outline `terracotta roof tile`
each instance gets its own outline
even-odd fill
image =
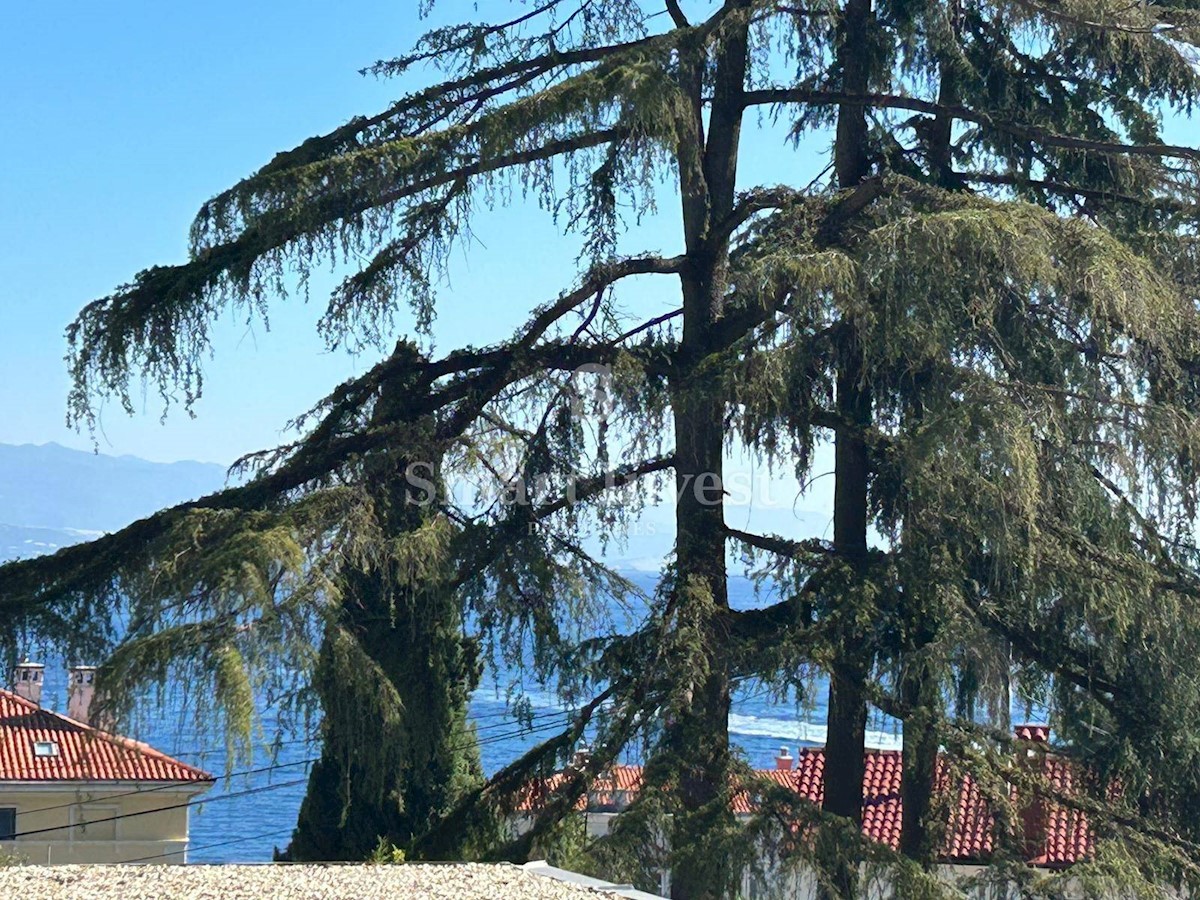
[[[213,776],[199,769],[176,760],[143,743],[103,732],[43,708],[6,690],[0,689],[0,782],[110,781],[198,782],[213,781]],[[55,745],[56,755],[39,756],[35,752],[35,743],[48,742]]]
[[[863,835],[898,850],[902,821],[901,781],[903,762],[901,751],[871,750],[866,753],[863,796]],[[947,863],[969,863],[987,860],[995,848],[995,817],[973,778],[963,774],[952,789],[958,798],[952,805],[940,859]],[[1028,861],[1039,866],[1062,867],[1089,857],[1093,850],[1093,840],[1085,815],[1045,801],[1043,807],[1028,806],[1037,817],[1035,834],[1042,835],[1029,850]],[[825,752],[822,748],[802,748],[792,770],[758,770],[758,775],[795,790],[816,805],[823,801]],[[588,807],[594,811],[615,811],[625,807],[641,787],[641,766],[616,766],[592,786]],[[1045,768],[1044,777],[1056,791],[1069,792],[1075,783],[1075,768],[1070,761],[1043,751],[1034,751]],[[1016,735],[1023,740],[1045,743],[1049,739],[1046,726],[1020,726]],[[751,793],[743,791],[733,796],[733,810],[740,814],[751,814],[756,802]],[[947,790],[950,775],[944,758],[939,760],[937,778],[938,790]],[[561,783],[561,775],[544,781],[544,797]],[[526,799],[519,808],[533,809],[537,804]]]
[[[868,751],[864,767],[863,814],[862,831],[866,837],[889,846],[899,847],[900,827],[902,754],[898,751]],[[808,752],[824,756],[824,750]]]
[[[1015,734],[1018,739],[1047,743],[1049,739],[1049,727],[1045,725],[1029,724],[1022,724],[1015,727]]]
[[[965,774],[959,778],[956,787],[957,800],[952,806],[941,854],[945,860],[960,862],[968,862],[986,859],[992,853],[995,821],[991,810],[973,778]],[[944,761],[940,759],[938,780],[945,790],[949,776]]]
[[[1065,866],[1090,855],[1093,840],[1086,814],[1045,800],[1036,800],[1033,805],[1032,815],[1037,816],[1037,826],[1045,833],[1045,839],[1040,851],[1032,860],[1037,865],[1057,867]],[[1068,794],[1072,791],[1078,774],[1075,766],[1068,760],[1045,753],[1043,761],[1045,779],[1056,792]]]

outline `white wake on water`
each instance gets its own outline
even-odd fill
[[[797,717],[771,716],[731,713],[729,719],[730,734],[752,737],[768,737],[784,743],[796,744],[825,745],[827,738],[826,724],[806,721]],[[530,691],[525,694],[534,715],[555,712],[568,713],[570,708],[550,692]],[[868,730],[866,734],[866,746],[871,749],[894,750],[902,749],[902,736],[898,730]],[[492,686],[478,688],[472,699],[480,706],[504,707],[503,694]]]
[[[734,713],[729,716],[729,730],[731,734],[776,738],[783,742],[801,743],[824,745],[827,739],[827,727],[823,724],[812,723],[799,719],[790,719],[739,714]],[[871,749],[898,750],[902,748],[902,737],[898,732],[874,730],[866,730],[866,746]]]

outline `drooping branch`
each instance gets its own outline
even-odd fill
[[[942,115],[988,127],[1024,140],[1060,148],[1109,154],[1182,159],[1200,161],[1200,149],[1179,145],[1126,143],[1091,139],[1061,134],[1027,123],[1010,121],[999,115],[961,105],[945,105],[932,101],[902,95],[870,93],[859,94],[806,88],[772,88],[745,92],[746,106],[798,103],[821,105],[857,105],[880,109],[901,109],[935,116]]]
[[[778,186],[771,188],[757,188],[742,193],[732,212],[722,221],[715,225],[709,239],[716,242],[724,242],[743,224],[756,214],[765,210],[776,209],[805,198],[805,194],[786,186]]]
[[[538,147],[481,159],[357,201],[338,194],[319,201],[302,220],[288,210],[262,215],[234,241],[207,249],[190,263],[144,270],[130,286],[109,297],[89,303],[67,329],[73,383],[69,406],[73,421],[94,424],[94,393],[117,393],[132,414],[128,391],[129,372],[139,367],[156,379],[164,400],[169,399],[173,383],[183,380],[187,403],[193,403],[199,392],[197,353],[205,344],[206,321],[217,316],[221,303],[208,298],[228,284],[236,292],[249,290],[253,272],[263,259],[316,229],[466,178],[556,157],[618,140],[629,132],[625,127],[614,127],[545,143]]]
[[[852,189],[841,192],[827,206],[823,216],[813,228],[811,246],[813,251],[833,253],[845,230],[851,226],[861,214],[877,200],[902,190],[906,182],[900,179],[878,177],[866,179]],[[713,328],[711,342],[711,352],[722,352],[742,340],[756,328],[783,312],[792,298],[794,285],[785,282],[778,284],[773,296],[755,297],[750,301],[735,302]]]
[[[633,41],[599,47],[548,53],[537,57],[516,59],[501,65],[481,70],[461,78],[435,84],[403,99],[374,116],[356,118],[332,131],[309,139],[292,149],[278,154],[255,174],[214,198],[215,203],[227,202],[237,195],[255,190],[264,179],[362,147],[361,136],[390,122],[403,122],[405,118],[431,104],[439,107],[439,116],[445,116],[445,97],[463,93],[459,104],[474,106],[480,99],[480,93],[468,93],[474,89],[500,84],[507,91],[532,79],[575,66],[598,62],[623,54],[644,51],[664,42],[664,36],[653,36]],[[414,132],[399,130],[395,137],[416,137],[422,130]],[[516,75],[521,79],[516,85],[510,82]],[[487,100],[498,95],[488,92]]]
[[[733,528],[726,527],[726,533],[731,537],[749,546],[790,559],[813,558],[821,558],[832,554],[833,550],[828,541],[816,538],[800,541],[786,539],[776,535],[752,533]]]
[[[202,510],[257,510],[271,507],[299,488],[328,479],[350,460],[392,442],[405,426],[433,414],[468,395],[494,395],[498,369],[514,375],[516,360],[521,359],[520,375],[551,365],[570,370],[597,359],[584,347],[576,345],[551,345],[518,353],[516,348],[498,349],[486,355],[461,354],[453,361],[416,361],[410,352],[397,353],[363,377],[339,389],[332,399],[333,410],[281,463],[247,483],[168,509],[95,541],[65,548],[53,556],[13,563],[0,570],[0,594],[21,603],[21,593],[39,593],[44,573],[72,573],[69,579],[46,578],[56,595],[86,590],[86,584],[106,583],[117,559],[123,559],[131,549],[150,547],[155,540],[190,514]],[[348,410],[359,407],[386,381],[399,378],[424,386],[424,392],[413,390],[402,419],[382,427],[346,432],[343,428]],[[536,315],[522,337],[530,344],[575,304],[564,299]],[[464,417],[450,417],[442,426],[440,437],[445,441],[457,437],[470,421]],[[435,379],[457,371],[470,373],[437,388],[433,384]],[[650,269],[657,263],[646,260],[630,265],[630,269]],[[577,303],[588,292],[580,290],[572,295]],[[2,587],[5,581],[19,587],[10,591]]]
[[[437,63],[442,57],[466,51],[477,52],[479,46],[493,36],[501,35],[553,12],[563,4],[564,0],[548,0],[534,8],[511,19],[497,23],[471,26],[466,24],[457,26],[453,29],[465,36],[449,44],[439,44],[435,49],[414,51],[401,57],[388,60],[379,60],[366,71],[376,75],[398,75],[417,65],[426,62]],[[418,42],[418,47],[429,42],[430,35]]]
[[[980,602],[971,602],[969,608],[985,628],[1001,635],[1021,654],[1049,671],[1084,690],[1091,698],[1111,709],[1115,708],[1116,699],[1122,692],[1118,681],[1108,676],[1086,652],[1077,649],[1063,647],[1058,640],[1051,649],[1047,644],[1047,637],[1034,629],[1018,625]],[[1055,633],[1055,639],[1062,638],[1061,633]]]
[[[558,514],[603,493],[630,485],[648,475],[666,471],[674,465],[674,456],[664,455],[624,466],[590,477],[573,479],[556,498],[534,505],[512,504],[508,515],[498,521],[481,525],[471,525],[463,530],[461,562],[455,585],[461,585],[477,577],[509,548],[513,540],[528,534],[532,528]]]
[[[978,171],[966,172],[956,172],[955,176],[969,182],[997,186],[1036,190],[1070,197],[1077,196],[1108,203],[1114,202],[1174,213],[1200,211],[1200,202],[1190,203],[1167,197],[1139,196],[1101,188],[1091,188],[1080,184],[1031,178],[1015,174],[1000,174]]]
[[[1167,20],[1144,17],[1141,22],[1136,23],[1099,21],[1072,14],[1064,10],[1055,8],[1052,0],[1048,3],[1041,3],[1034,0],[1014,0],[1018,5],[1028,10],[1037,16],[1041,16],[1058,23],[1097,32],[1146,37],[1168,34],[1180,24]],[[1149,8],[1158,13],[1179,13],[1166,6]],[[1120,12],[1142,11],[1147,8],[1138,5],[1124,7]],[[1194,19],[1188,23],[1185,18],[1184,24],[1195,26],[1199,23]]]
[[[401,142],[406,159],[412,152],[414,139],[428,138],[450,146],[460,145],[489,131],[488,118],[511,117],[514,110],[525,109],[524,116],[536,118],[541,110],[554,108],[556,96],[595,81],[602,72],[619,72],[622,66],[653,56],[663,56],[686,40],[702,47],[737,5],[725,4],[700,25],[671,29],[663,33],[599,46],[561,50],[551,41],[552,50],[536,56],[510,59],[498,65],[483,67],[460,78],[434,84],[400,101],[375,116],[356,119],[327,134],[309,139],[298,147],[280,154],[261,170],[206,203],[194,227],[195,235],[205,231],[205,221],[217,210],[245,208],[247,199],[271,193],[280,175],[293,179],[334,159],[340,162],[366,150],[369,155],[380,151],[389,142]],[[496,112],[473,120],[469,116],[456,127],[437,132],[425,130],[448,117],[447,97],[456,98],[449,107],[467,107],[473,113],[479,112],[487,100],[541,78],[551,79],[551,83],[532,95],[516,98]],[[437,107],[437,115],[417,132],[384,133],[382,142],[362,141],[362,136],[394,120],[399,122],[431,105]],[[526,164],[537,159],[514,159],[478,172],[464,171],[467,176]],[[553,82],[555,73],[573,73],[561,80]],[[644,83],[647,72],[642,72],[636,82]]]
[[[545,762],[556,758],[578,744],[587,727],[617,691],[617,685],[612,685],[600,692],[575,714],[563,731],[538,745],[496,773],[485,784],[464,796],[455,807],[426,834],[418,838],[418,846],[429,844],[436,845],[446,839],[446,834],[463,826],[482,807],[493,805],[510,812],[523,793],[528,794]],[[504,857],[521,857],[520,848],[526,847],[554,820],[548,814],[540,817],[541,826],[528,831],[507,847],[491,849]],[[555,810],[562,806],[562,813],[572,808],[586,787],[582,779],[570,780],[548,806]],[[598,754],[594,765],[598,772],[604,761],[603,754]]]

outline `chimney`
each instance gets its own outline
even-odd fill
[[[1045,798],[1034,792],[1030,796],[1016,798],[1025,854],[1028,859],[1036,859],[1044,854],[1048,837],[1049,809]],[[1015,727],[1015,735],[1019,742],[1025,742],[1024,751],[1018,750],[1018,765],[1024,767],[1034,781],[1048,776],[1046,756],[1049,740],[1049,725],[1023,724]]]
[[[590,748],[585,744],[579,746],[573,754],[570,766],[572,769],[579,770],[586,766],[590,759],[591,755]]]
[[[94,698],[95,690],[95,679],[97,670],[95,666],[78,665],[69,669],[68,703],[67,710],[68,717],[85,724],[91,725],[90,716],[90,708]]]
[[[781,747],[775,760],[777,771],[792,771],[795,760],[790,754],[789,749],[785,746]]]
[[[1043,744],[1048,744],[1050,725],[1036,724],[1022,724],[1015,727],[1015,735],[1018,740],[1028,741]]]
[[[13,673],[14,691],[17,695],[40,706],[42,697],[44,678],[44,666],[25,659],[16,666]]]

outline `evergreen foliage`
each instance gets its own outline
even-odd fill
[[[73,419],[87,425],[106,398],[125,403],[142,380],[189,405],[200,395],[212,321],[230,307],[264,318],[292,279],[331,262],[354,269],[332,295],[319,325],[331,345],[384,346],[398,328],[427,337],[447,256],[490,205],[533,199],[584,239],[578,279],[500,344],[437,355],[407,340],[300,420],[298,442],[245,461],[248,482],[55,556],[0,568],[9,648],[26,635],[112,652],[102,678],[115,702],[184,668],[215,686],[211,698],[237,744],[250,733],[255,685],[321,704],[326,739],[292,848],[300,855],[366,857],[379,839],[417,855],[518,856],[552,837],[588,784],[632,741],[648,747],[647,788],[592,858],[643,880],[669,864],[677,898],[725,897],[764,846],[780,865],[815,862],[827,896],[858,895],[882,871],[915,896],[951,892],[929,875],[938,848],[937,748],[979,781],[1003,824],[990,877],[1051,897],[1069,876],[1089,892],[1200,885],[1194,808],[1200,797],[1200,688],[1188,667],[1200,642],[1195,522],[1200,401],[1197,150],[1163,142],[1163,112],[1188,115],[1199,88],[1200,12],[1186,1],[1136,7],[1107,0],[1017,0],[984,5],[936,0],[694,4],[549,0],[504,22],[435,29],[408,56],[375,64],[384,77],[432,66],[442,80],[281,155],[201,208],[187,264],[154,268],[84,309],[69,330]],[[817,666],[832,681],[824,809],[754,784],[727,739],[731,690],[745,679],[795,685]],[[469,614],[485,642],[559,680],[582,705],[566,731],[482,784],[464,741],[473,656],[460,632]],[[741,532],[724,523],[724,450],[734,440],[807,480],[819,442],[833,442],[836,480],[831,542]],[[604,619],[605,599],[631,588],[581,548],[587,528],[616,526],[668,478],[676,492],[676,552],[643,621],[624,631]],[[863,731],[871,707],[904,721],[905,812],[900,855],[864,844],[859,835]],[[987,721],[1015,678],[1052,696],[1059,747],[1096,776],[1090,789],[1062,797],[1023,766],[1005,714]],[[1087,811],[1101,840],[1096,860],[1061,877],[1029,871],[1010,784]],[[828,179],[747,187],[739,177],[743,134],[756,118],[788,124],[797,145],[830,147]],[[501,843],[493,825],[531,780],[562,764],[589,724],[596,744],[528,834]],[[729,609],[727,548],[744,548],[787,598],[755,610]],[[682,253],[626,252],[637,216],[677,192]],[[681,287],[676,310],[639,320],[620,299],[628,278],[665,275]],[[467,507],[435,487],[461,477],[517,484],[520,502]],[[612,372],[608,415],[589,431],[571,385],[600,366]],[[760,814],[739,825],[728,802],[742,788],[761,797]],[[415,502],[412,463],[426,464],[433,504]],[[111,610],[127,612],[129,628],[113,633]],[[318,836],[312,822],[333,818],[340,829]]]

